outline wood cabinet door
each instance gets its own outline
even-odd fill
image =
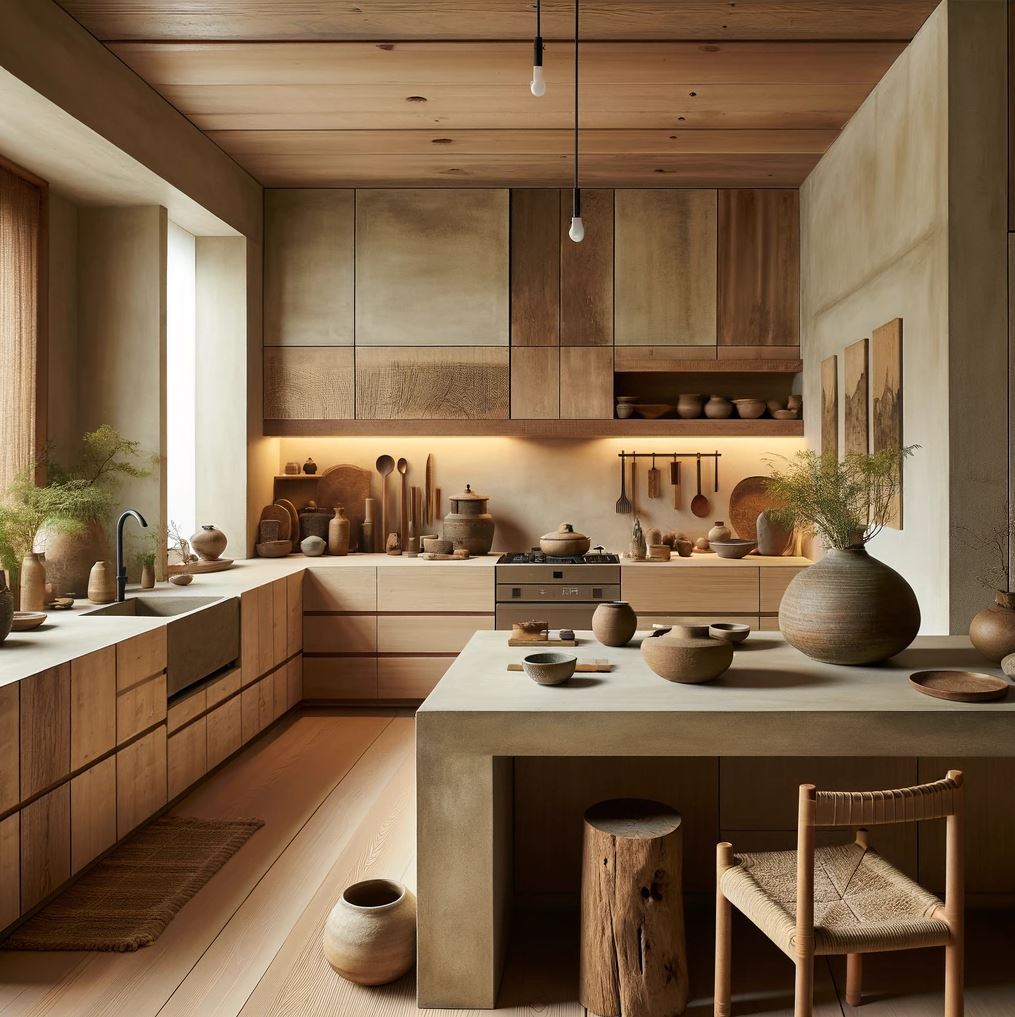
[[[411,612],[423,610],[430,612],[479,612],[494,613],[494,568],[490,566],[468,564],[464,567],[460,564],[448,565],[431,563],[426,568],[390,566],[378,568],[378,585],[377,610],[384,612]]]
[[[116,755],[117,823],[117,836],[121,839],[146,820],[167,802],[167,746],[165,725],[161,725],[148,734],[118,751]]]
[[[13,922],[20,914],[21,881],[20,872],[20,813],[14,812],[0,822],[0,928],[5,927]]]
[[[612,419],[614,415],[613,393],[614,383],[614,349],[612,345],[599,347],[562,347],[560,351],[560,419]]]
[[[301,571],[286,577],[286,607],[287,615],[286,656],[290,657],[301,650],[303,646],[303,599],[302,592],[305,572]]]
[[[560,345],[565,346],[612,346],[614,333],[614,191],[606,189],[582,189],[582,216],[586,231],[584,241],[574,243],[568,235],[572,213],[572,192],[566,189],[560,193]]]
[[[615,191],[615,302],[615,340],[617,345],[676,346],[714,346],[716,342],[716,284],[717,194],[716,190],[672,189],[625,189]]]
[[[77,770],[111,750],[116,745],[117,693],[116,670],[116,648],[111,646],[77,658],[71,662],[71,770]]]
[[[167,635],[166,626],[147,632],[116,644],[117,690],[123,691],[167,669]]]
[[[378,699],[421,700],[426,698],[453,663],[455,658],[434,656],[420,657],[401,656],[403,657],[384,657],[378,659]]]
[[[67,880],[71,872],[70,781],[37,799],[22,809],[20,814],[21,850],[21,911],[27,911]]]
[[[65,778],[70,771],[70,664],[66,663],[32,676],[20,682],[20,715],[21,799],[26,799]]]
[[[555,346],[512,348],[511,355],[511,419],[557,419],[560,415],[559,347]]]
[[[377,608],[377,567],[344,567],[311,567],[306,570],[303,593],[303,608],[306,613],[323,612],[375,612]],[[389,496],[394,491],[393,483],[389,488]]]
[[[172,800],[200,779],[207,771],[207,722],[204,716],[169,737],[167,743],[167,767],[168,799]]]
[[[239,749],[242,743],[241,696],[235,696],[211,711],[206,715],[207,731],[207,770],[212,769]]]
[[[759,611],[759,569],[750,567],[722,568],[689,568],[649,566],[630,566],[622,569],[621,594],[637,613],[685,615],[713,613],[758,615]]]
[[[773,347],[799,347],[800,254],[799,231],[799,194],[797,190],[719,190],[718,301],[718,340],[722,357],[722,347],[752,346]]]
[[[559,342],[560,256],[561,233],[560,226],[560,192],[555,189],[513,189],[511,193],[511,346],[516,347],[538,347],[557,346]]]
[[[71,872],[76,873],[115,843],[117,838],[116,821],[116,757],[110,756],[72,779],[70,783]]]
[[[0,812],[6,812],[20,801],[20,721],[19,700],[20,683],[12,683],[0,689]]]

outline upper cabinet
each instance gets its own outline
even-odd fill
[[[583,189],[581,193],[585,239],[579,243],[573,242],[568,236],[572,214],[572,192],[563,190],[560,197],[560,345],[565,346],[612,346],[614,331],[614,191],[602,189]]]
[[[735,347],[799,347],[799,196],[797,190],[724,190],[719,192],[718,311],[720,357],[736,353]]]
[[[717,198],[716,190],[671,189],[616,190],[615,256],[616,292],[615,336],[617,345],[714,346],[716,342],[716,242]]]

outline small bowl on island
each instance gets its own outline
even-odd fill
[[[532,680],[541,685],[559,685],[569,680],[574,673],[577,665],[577,655],[558,652],[539,652],[526,655],[523,659],[523,668],[525,672]]]
[[[751,632],[750,626],[742,623],[720,622],[709,625],[709,635],[713,638],[722,640],[731,644],[736,645],[744,641]]]

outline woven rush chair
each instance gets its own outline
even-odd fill
[[[869,792],[817,792],[812,784],[800,786],[797,851],[734,854],[730,843],[720,843],[717,850],[715,1017],[731,1017],[731,906],[736,906],[796,964],[794,1017],[812,1017],[814,956],[847,955],[846,1000],[853,1007],[861,1004],[862,955],[866,953],[945,946],[945,1017],[959,1017],[963,1014],[964,906],[962,827],[963,773],[951,769],[943,780],[910,788]],[[946,818],[946,889],[944,903],[907,877],[869,847],[866,826],[926,820]],[[849,844],[815,848],[816,827],[856,827],[855,840]]]

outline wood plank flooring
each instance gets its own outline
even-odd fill
[[[286,718],[179,802],[173,811],[184,816],[262,817],[266,825],[183,910],[155,945],[132,954],[0,953],[0,1017],[336,1017],[406,1017],[417,1014],[413,974],[390,986],[366,990],[338,979],[327,965],[320,950],[322,924],[344,885],[369,875],[394,876],[414,885],[414,748],[412,715],[407,711],[330,711],[303,711]],[[577,1000],[577,919],[573,913],[519,915],[501,995],[501,1012],[517,1017],[586,1017]],[[865,967],[866,1005],[858,1012],[843,1003],[844,969],[838,960],[817,965],[815,1014],[822,1017],[915,1017],[940,1012],[943,965],[939,950],[868,957]],[[995,910],[971,915],[967,1012],[982,1017],[1015,1017],[1015,977],[1008,959],[1015,944],[1015,913]],[[735,1013],[789,1017],[792,1013],[792,965],[744,922],[736,926],[733,957]],[[688,919],[692,998],[687,1013],[693,1017],[711,1015],[712,931],[707,900],[689,907]],[[481,1011],[424,1011],[436,1017],[478,1017]]]

